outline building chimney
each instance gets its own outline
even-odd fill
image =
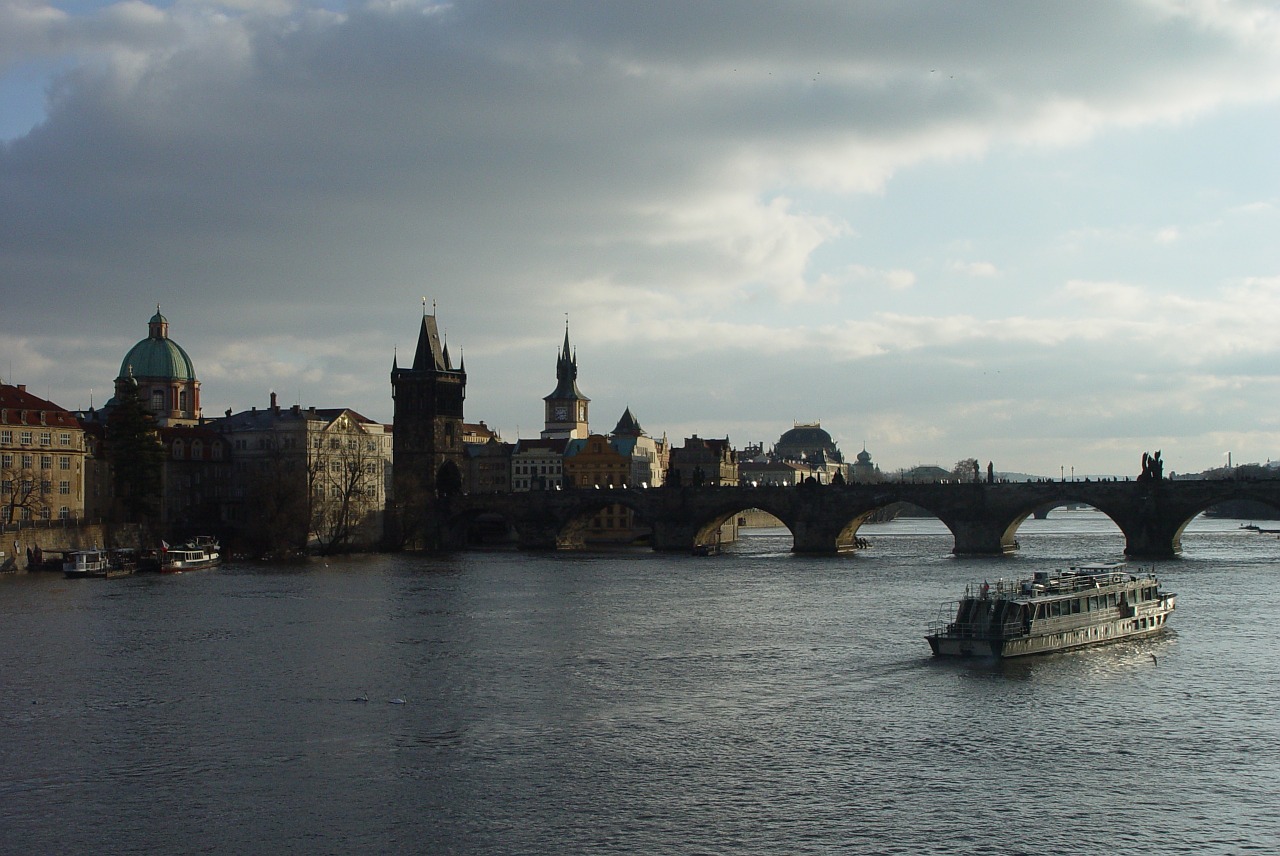
[[[278,413],[279,409],[277,401],[277,395],[275,391],[271,391],[270,396],[270,405],[273,412]]]

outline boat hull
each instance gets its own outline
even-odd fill
[[[1159,608],[1145,610],[1140,614],[1074,627],[1013,637],[984,637],[962,636],[943,633],[930,634],[925,637],[935,656],[956,657],[999,658],[1040,655],[1110,644],[1158,635],[1167,629],[1166,620],[1175,607],[1174,597],[1170,594]]]
[[[162,562],[160,568],[160,573],[177,573],[205,569],[213,567],[220,563],[220,558],[216,555],[208,558],[199,560],[181,560],[170,562]]]

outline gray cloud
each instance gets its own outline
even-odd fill
[[[0,68],[37,56],[71,63],[52,85],[46,120],[0,150],[0,268],[7,304],[0,340],[16,374],[70,407],[84,404],[87,388],[104,389],[158,301],[201,372],[209,412],[263,402],[269,388],[307,404],[348,404],[381,419],[391,413],[386,376],[393,347],[411,349],[419,297],[435,299],[454,354],[464,351],[471,376],[469,415],[534,434],[567,311],[602,429],[629,403],[649,429],[712,434],[823,412],[859,433],[868,425],[946,423],[930,432],[883,429],[883,455],[963,457],[989,420],[957,410],[1002,392],[967,389],[948,360],[993,366],[1048,354],[1047,362],[1084,360],[1098,347],[1156,374],[1143,347],[1189,366],[1239,351],[1272,354],[1263,332],[1276,309],[1268,289],[1243,295],[1247,323],[1235,326],[1214,307],[1242,308],[1224,288],[1278,272],[1274,266],[1222,273],[1201,302],[1159,305],[1165,286],[1044,256],[1007,261],[982,246],[956,253],[953,233],[911,220],[901,243],[868,245],[858,199],[894,199],[890,182],[910,168],[979,162],[994,151],[1068,149],[1114,130],[1187,122],[1233,105],[1272,102],[1280,89],[1278,23],[1267,5],[1104,3],[1044,8],[1027,4],[458,4],[382,3],[333,7],[184,2],[163,11],[132,2],[76,17],[25,1],[0,13]],[[1196,232],[1171,218],[1146,230],[1148,244],[1172,252]],[[1068,373],[1047,401],[1079,401]],[[1115,288],[1068,286],[1120,277]],[[1059,237],[1040,235],[1029,248],[1051,248]],[[1032,419],[1006,426],[1036,436]]]

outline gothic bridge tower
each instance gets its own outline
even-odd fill
[[[427,506],[433,497],[455,494],[461,490],[464,461],[463,418],[466,378],[464,362],[456,368],[452,365],[446,345],[442,344],[435,316],[426,314],[425,307],[414,359],[411,368],[400,368],[394,357],[391,373],[393,404],[393,500],[400,510],[412,513]]]

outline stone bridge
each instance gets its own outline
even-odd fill
[[[794,553],[834,553],[853,548],[860,525],[882,508],[898,502],[911,503],[937,516],[954,536],[953,554],[962,555],[1002,555],[1018,548],[1014,537],[1020,524],[1038,509],[1062,503],[1086,503],[1112,519],[1124,535],[1126,556],[1165,559],[1181,553],[1181,535],[1188,522],[1210,506],[1228,500],[1255,500],[1280,509],[1280,480],[1161,480],[1149,481],[1056,481],[1005,483],[900,483],[766,487],[675,487],[565,490],[499,494],[476,494],[453,497],[433,511],[431,522],[445,548],[460,549],[467,545],[468,533],[480,517],[501,517],[515,533],[521,549],[581,549],[589,520],[601,509],[616,504],[631,508],[640,521],[652,527],[653,549],[688,552],[712,542],[720,525],[745,509],[757,508],[776,516],[792,532]]]

